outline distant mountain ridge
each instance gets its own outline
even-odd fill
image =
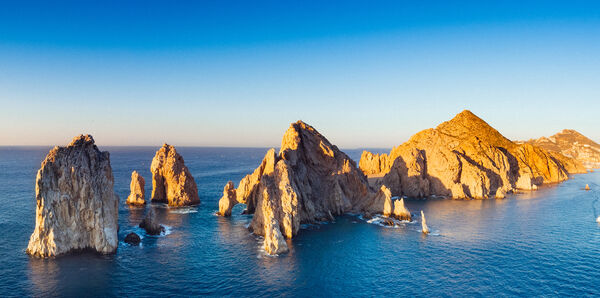
[[[406,142],[392,149],[389,154],[374,154],[364,151],[359,162],[359,167],[370,179],[374,186],[385,185],[391,189],[393,195],[402,195],[412,197],[442,196],[456,198],[474,198],[479,199],[491,197],[501,198],[518,189],[534,189],[545,183],[555,183],[567,180],[570,173],[583,173],[587,170],[576,160],[560,153],[527,143],[523,144],[512,142],[483,120],[466,109],[450,120],[442,123],[435,128],[423,130],[414,135]]]
[[[542,137],[538,139],[532,139],[526,142],[543,148],[550,151],[559,152],[568,157],[574,158],[583,164],[587,169],[600,168],[600,144],[597,143],[578,132],[571,129],[565,129],[560,132],[550,137]]]

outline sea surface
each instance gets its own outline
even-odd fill
[[[19,296],[181,296],[200,295],[223,296],[302,296],[306,297],[341,296],[600,296],[600,225],[594,221],[600,211],[600,173],[574,175],[570,181],[534,192],[512,195],[503,200],[409,200],[405,203],[414,215],[423,210],[432,233],[424,237],[420,232],[420,219],[391,228],[370,223],[352,214],[339,217],[332,223],[305,226],[290,244],[291,252],[277,257],[267,256],[261,248],[262,239],[249,233],[246,227],[252,215],[241,215],[242,205],[237,206],[231,219],[214,216],[224,186],[229,179],[236,183],[257,167],[267,150],[262,148],[178,148],[198,184],[202,205],[189,208],[168,208],[162,205],[150,205],[145,208],[129,208],[124,203],[129,191],[131,171],[138,170],[146,180],[146,195],[151,193],[150,164],[157,147],[99,147],[110,152],[116,191],[120,198],[119,219],[119,246],[117,254],[104,256],[89,253],[43,260],[29,257],[25,252],[35,219],[35,177],[41,162],[50,148],[40,147],[0,147],[0,297]],[[167,226],[167,235],[149,236],[136,226],[149,208],[155,208],[160,222]],[[131,230],[142,235],[142,246],[134,247],[121,242]],[[345,150],[357,161],[362,150]],[[590,184],[592,191],[583,191],[584,184]]]

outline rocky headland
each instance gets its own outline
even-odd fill
[[[312,127],[301,121],[291,124],[284,136],[278,153],[273,149],[269,150],[258,168],[252,173],[243,178],[234,190],[232,181],[226,185],[219,206],[219,215],[229,215],[233,206],[238,203],[246,204],[246,212],[255,214],[249,227],[255,234],[265,236],[265,250],[274,255],[288,250],[283,237],[291,238],[297,234],[301,224],[333,220],[334,216],[349,212],[358,212],[383,213],[385,208],[390,215],[393,211],[390,191],[383,185],[376,191],[370,187],[365,175],[357,168],[356,163]]]
[[[125,203],[132,205],[142,205],[146,204],[145,197],[145,180],[137,171],[133,171],[131,177],[130,190],[130,194],[127,199]]]
[[[364,150],[358,166],[368,177],[373,186],[387,185],[394,196],[422,197],[437,196],[460,199],[465,198],[483,199],[488,198],[504,198],[506,194],[513,192],[519,189],[532,190],[545,183],[556,183],[568,179],[570,173],[582,173],[587,172],[582,164],[574,159],[531,144],[518,144],[507,139],[491,126],[468,110],[457,114],[452,120],[445,122],[434,128],[424,130],[414,135],[406,142],[392,149],[389,154],[374,154]]]
[[[48,154],[42,163],[36,177],[36,223],[27,248],[27,253],[33,256],[44,257],[52,257],[75,251],[89,250],[105,254],[113,253],[117,250],[118,242],[118,198],[115,194],[113,187],[114,181],[108,152],[101,152],[97,147],[91,135],[81,135],[76,137],[65,147],[54,147]]]
[[[575,159],[589,169],[600,168],[600,145],[575,130],[566,129],[550,137],[542,137],[538,139],[533,139],[526,142],[542,148],[543,148],[549,151],[561,153],[566,156]]]
[[[166,203],[170,206],[178,207],[183,206],[196,205],[200,203],[196,182],[186,166],[185,165],[183,157],[177,153],[174,147],[165,143],[156,153],[152,161],[151,166],[153,188],[151,198],[152,202]]]

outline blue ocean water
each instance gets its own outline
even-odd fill
[[[143,235],[142,246],[133,247],[121,242],[117,254],[106,256],[91,254],[75,255],[46,260],[31,258],[24,252],[34,225],[35,203],[34,181],[37,169],[50,148],[32,147],[0,147],[0,296],[185,296],[194,295],[235,296],[445,296],[600,296],[600,225],[594,221],[600,211],[600,173],[577,175],[567,182],[533,192],[510,196],[503,200],[460,201],[444,200],[407,200],[406,205],[414,213],[424,209],[432,235],[422,236],[418,222],[404,224],[394,229],[367,223],[354,215],[339,216],[334,223],[305,227],[290,244],[290,253],[277,257],[266,256],[261,249],[261,239],[249,233],[246,227],[252,216],[239,214],[243,207],[237,206],[231,219],[214,216],[224,184],[231,179],[236,183],[259,164],[267,149],[245,148],[178,148],[197,182],[202,203],[199,207],[171,209],[157,204],[139,209],[127,207],[124,202],[128,194],[131,170],[138,170],[146,180],[146,194],[151,192],[150,162],[157,147],[100,147],[110,152],[115,179],[115,189],[121,200],[119,213],[120,239],[133,230]],[[155,208],[160,221],[168,227],[167,235],[155,237],[145,235],[137,226],[148,208]],[[357,161],[361,150],[346,150]],[[581,190],[586,183],[592,185],[592,191]]]

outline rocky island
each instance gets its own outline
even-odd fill
[[[268,253],[275,254],[287,251],[287,246],[284,237],[289,239],[296,235],[301,224],[333,220],[334,216],[349,212],[362,212],[383,213],[384,207],[392,214],[391,192],[383,185],[376,191],[370,187],[365,175],[357,168],[356,163],[312,127],[301,121],[292,124],[284,135],[278,154],[273,148],[268,151],[259,167],[252,173],[243,178],[235,190],[231,181],[225,187],[224,194],[219,203],[219,214],[227,216],[231,214],[231,208],[239,202],[247,205],[246,213],[254,214],[249,227],[254,233],[265,237],[264,248]]]
[[[81,135],[76,137],[65,147],[54,147],[48,154],[42,163],[36,177],[36,223],[27,248],[27,253],[33,256],[44,257],[54,257],[74,251],[89,250],[105,254],[113,253],[117,250],[118,242],[118,198],[115,194],[113,188],[114,181],[108,152],[101,152],[97,147],[91,135]]]
[[[526,142],[550,151],[561,153],[566,156],[575,159],[584,165],[588,169],[600,168],[600,145],[575,130],[565,129],[560,132],[550,137],[542,137],[538,139],[533,139]]]
[[[182,156],[178,154],[173,146],[165,144],[156,152],[151,164],[152,180],[153,187],[151,198],[152,202],[166,203],[170,206],[178,207],[183,206],[196,205],[200,203],[197,186],[195,181],[185,164]]]
[[[482,199],[487,198],[504,198],[506,194],[518,189],[533,190],[545,183],[556,183],[568,179],[570,173],[582,173],[587,172],[580,162],[557,152],[553,152],[531,144],[518,144],[507,139],[491,126],[468,110],[464,110],[451,120],[443,123],[435,128],[424,130],[414,135],[406,142],[392,149],[389,154],[374,154],[364,150],[359,163],[360,168],[374,186],[386,185],[394,196],[420,197],[439,196],[459,199],[464,198]]]
[[[145,180],[137,171],[133,171],[131,177],[130,190],[130,194],[127,199],[125,203],[132,205],[142,205],[146,204],[145,197]]]

